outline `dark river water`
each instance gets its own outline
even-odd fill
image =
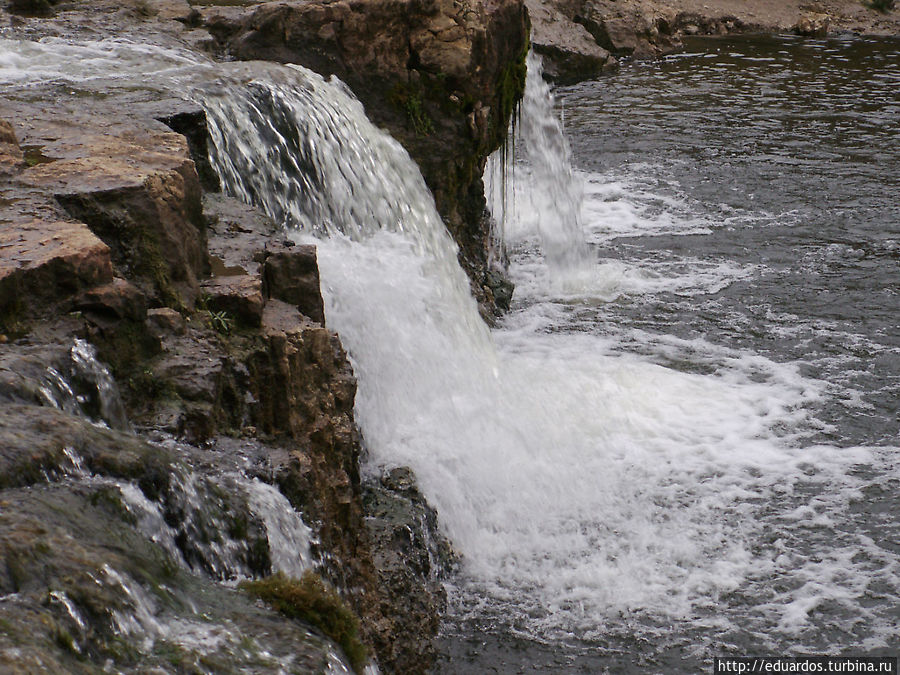
[[[599,259],[591,282],[576,291],[547,291],[538,237],[526,224],[507,233],[517,293],[513,311],[494,338],[509,352],[523,351],[516,339],[555,340],[548,352],[575,341],[617,363],[662,367],[639,385],[651,411],[628,414],[656,416],[671,435],[688,381],[734,384],[736,397],[759,413],[745,417],[717,409],[717,394],[690,400],[689,425],[702,438],[714,427],[727,448],[715,460],[704,442],[675,439],[663,456],[674,468],[678,498],[662,497],[667,471],[643,467],[644,487],[625,502],[636,512],[616,522],[611,538],[597,537],[593,547],[614,549],[627,529],[641,529],[639,507],[661,507],[660,522],[685,516],[684,538],[708,535],[707,517],[719,523],[723,536],[743,539],[742,561],[701,545],[677,562],[705,577],[680,609],[672,609],[683,585],[696,579],[667,572],[658,590],[603,593],[608,608],[582,605],[577,618],[531,622],[513,602],[467,581],[451,584],[452,616],[446,626],[439,673],[623,672],[708,673],[714,655],[896,654],[900,645],[900,169],[900,40],[737,37],[689,41],[684,52],[655,62],[626,63],[612,76],[555,90],[583,200],[582,215],[587,244]],[[642,556],[650,565],[624,564],[621,549],[607,555],[620,566],[609,584],[630,588],[671,563],[672,552],[648,545]],[[657,442],[643,425],[628,437],[636,449]],[[572,609],[545,594],[543,608],[554,617]],[[721,556],[735,563],[728,573],[708,562]],[[648,529],[679,538],[681,529]],[[592,586],[583,570],[574,585]],[[700,380],[667,381],[675,373]]]

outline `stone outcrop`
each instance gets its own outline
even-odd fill
[[[559,82],[576,81],[593,77],[614,67],[617,62],[606,49],[600,46],[586,28],[561,12],[557,7],[534,0],[526,0],[532,26],[531,41],[533,49],[543,57],[545,77]]]
[[[252,453],[261,458],[260,476],[276,485],[315,530],[321,572],[341,589],[363,621],[364,636],[387,671],[424,672],[432,655],[428,648],[444,601],[425,570],[408,572],[403,585],[382,585],[378,549],[391,543],[372,536],[367,526],[359,464],[362,449],[353,417],[356,382],[338,337],[325,327],[315,248],[286,241],[276,224],[255,210],[217,193],[201,197],[200,182],[185,139],[141,113],[91,106],[90,116],[101,114],[102,132],[89,129],[78,114],[61,123],[59,112],[17,102],[2,109],[15,121],[0,125],[6,179],[2,185],[0,283],[2,301],[0,359],[0,433],[3,494],[37,482],[50,483],[83,470],[125,481],[136,481],[148,500],[159,500],[174,528],[186,515],[171,478],[180,471],[165,454],[152,459],[142,433],[180,440],[190,452],[214,446],[225,456]],[[74,337],[91,342],[118,382],[130,422],[101,405],[99,385],[80,388],[67,366]],[[251,533],[231,545],[250,574],[265,574],[269,567],[253,522],[228,524],[243,506],[217,502],[209,493],[211,518],[225,529]],[[215,576],[221,568],[198,543],[218,535],[194,523],[179,537],[180,556],[193,568]],[[72,634],[75,643],[90,644],[89,657],[108,653],[110,622],[100,618],[92,635]],[[124,431],[109,437],[89,424],[91,415]],[[108,553],[103,540],[84,554],[99,560]],[[21,554],[0,543],[0,555],[8,562]],[[79,500],[60,487],[62,503]],[[112,529],[134,525],[127,518]],[[119,447],[118,458],[104,449]],[[148,555],[144,543],[134,549]]]
[[[335,74],[347,84],[364,104],[368,117],[400,141],[420,167],[441,214],[460,247],[460,260],[472,279],[474,291],[486,307],[495,308],[491,291],[484,283],[487,271],[488,225],[481,177],[486,157],[505,141],[510,115],[524,88],[524,59],[528,44],[528,18],[521,0],[499,0],[495,2],[436,0],[424,3],[407,0],[350,1],[296,0],[241,8],[215,7],[203,9],[203,25],[217,38],[220,51],[236,58],[298,63],[326,75]]]
[[[618,57],[645,58],[657,57],[681,49],[683,37],[699,36],[718,36],[741,33],[791,33],[812,37],[823,37],[831,32],[844,31],[880,35],[900,35],[900,13],[895,9],[883,13],[855,0],[755,0],[751,2],[743,0],[540,0],[533,0],[548,13],[582,25],[590,34],[596,44]],[[564,50],[571,31],[566,31],[564,39],[549,39]],[[546,50],[552,59],[556,58],[551,49]]]

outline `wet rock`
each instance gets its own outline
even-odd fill
[[[18,178],[22,184],[52,194],[71,216],[84,223],[107,244],[119,274],[128,278],[157,303],[177,307],[193,300],[197,291],[197,278],[207,271],[205,224],[202,218],[199,181],[184,138],[178,134],[132,125],[113,125],[101,133],[76,122],[66,124],[41,118],[31,120],[27,134],[46,139],[42,152],[55,160],[29,167]]]
[[[503,275],[496,271],[492,270],[485,275],[485,285],[493,295],[497,307],[505,311],[509,311],[511,305],[514,289],[514,285]]]
[[[76,474],[80,471],[91,471],[98,474],[139,481],[148,494],[158,494],[168,485],[171,459],[167,454],[129,434],[98,427],[87,420],[48,406],[41,407],[31,404],[9,403],[0,410],[0,489],[33,485],[61,478],[68,474]]]
[[[488,223],[481,177],[486,157],[504,141],[512,112],[523,91],[529,24],[522,0],[500,0],[496,2],[437,0],[426,5],[410,0],[380,0],[365,3],[316,1],[267,3],[249,8],[205,8],[203,25],[216,37],[222,50],[238,59],[259,59],[302,64],[327,76],[334,73],[346,83],[365,106],[368,116],[400,141],[417,163],[434,195],[437,208],[460,247],[460,260],[472,279],[475,295],[482,296],[481,279],[486,268]]]
[[[202,107],[198,105],[176,100],[177,101],[155,102],[156,111],[153,116],[174,131],[185,137],[203,189],[209,191],[214,192],[220,189],[219,179],[209,160],[209,146],[211,142],[205,113]]]
[[[18,143],[13,126],[8,122],[4,120],[0,120],[0,177],[7,177],[23,169],[25,165],[23,153]]]
[[[111,282],[113,274],[109,248],[82,223],[33,219],[16,222],[6,218],[0,230],[0,332],[15,332],[15,324],[25,316],[33,315],[41,306],[60,301],[86,288]]]
[[[111,283],[95,287],[85,291],[75,298],[73,302],[73,307],[80,311],[97,313],[115,318],[141,322],[145,320],[147,313],[147,305],[145,296],[132,284],[126,280],[116,277]]]
[[[205,308],[212,313],[225,313],[227,320],[234,320],[238,325],[246,327],[260,327],[262,320],[264,304],[261,280],[257,276],[243,275],[219,276],[202,282],[201,287]]]
[[[184,335],[186,328],[186,324],[183,316],[176,311],[170,308],[155,308],[147,311],[147,324],[149,329],[161,338],[166,335]]]
[[[217,193],[204,195],[203,202],[204,212],[208,220],[208,242],[210,254],[214,257],[213,264],[221,263],[221,270],[213,273],[259,274],[266,247],[283,236],[281,228],[270,218],[260,211],[234,199]]]
[[[648,58],[671,52],[681,46],[677,36],[671,34],[674,16],[636,11],[624,11],[610,16],[606,7],[595,5],[588,5],[580,21],[593,36],[598,43],[616,56],[628,56],[636,58]]]
[[[229,549],[252,556],[267,546],[264,533],[232,490],[217,490],[200,482],[186,487],[169,478],[180,471],[172,454],[127,435],[101,429],[53,409],[20,406],[0,409],[0,623],[0,671],[14,673],[92,673],[111,669],[123,673],[190,672],[201,660],[205,668],[222,675],[275,670],[288,660],[302,672],[324,672],[332,645],[297,622],[288,622],[236,589],[215,583],[215,551]],[[175,540],[194,544],[182,550],[162,543],[170,526]],[[141,521],[151,513],[157,513],[159,532]],[[209,531],[192,531],[191,526],[209,525]],[[32,485],[25,490],[13,485]],[[18,471],[24,465],[31,473]]]
[[[436,512],[426,503],[418,488],[414,476],[409,468],[403,467],[386,472],[379,481],[365,485],[364,502],[367,529],[371,537],[379,585],[407,609],[403,614],[393,617],[393,624],[380,636],[385,642],[381,651],[394,672],[427,672],[436,656],[433,638],[437,634],[439,618],[446,606],[446,594],[440,581],[454,561],[448,541],[438,532]],[[393,635],[407,636],[403,643],[392,639]]]
[[[309,319],[324,325],[325,321],[323,301],[320,290],[320,282],[315,245],[295,245],[289,247],[270,243],[266,248],[263,266],[263,289],[266,296],[294,305]]]
[[[603,71],[606,66],[612,67],[615,62],[608,51],[599,46],[587,30],[552,7],[535,0],[526,0],[532,26],[531,41],[533,49],[544,57],[544,73],[551,79],[559,81],[576,81],[592,77]]]
[[[808,37],[824,37],[827,35],[830,23],[830,19],[828,15],[822,14],[808,14],[799,20],[792,28],[792,32],[798,35]]]
[[[289,245],[279,227],[256,210],[221,195],[206,195],[200,214],[199,181],[185,141],[152,119],[160,119],[190,135],[201,128],[197,111],[161,99],[151,105],[140,95],[68,99],[62,88],[39,103],[0,101],[2,112],[16,127],[3,138],[21,139],[25,150],[20,162],[12,141],[5,148],[11,180],[0,184],[0,200],[15,223],[84,221],[76,225],[106,249],[106,274],[70,289],[59,287],[50,294],[55,304],[38,307],[28,339],[40,348],[23,361],[23,341],[3,345],[0,370],[0,470],[8,486],[0,499],[17,503],[19,485],[44,494],[62,490],[51,509],[71,509],[113,535],[114,544],[127,546],[139,568],[145,555],[171,561],[171,554],[101,518],[120,517],[128,529],[135,524],[114,485],[97,490],[88,506],[71,489],[85,470],[96,481],[134,481],[145,498],[163,508],[167,525],[178,530],[178,556],[196,570],[215,577],[221,569],[202,547],[218,545],[223,531],[246,532],[246,568],[264,574],[270,561],[258,549],[260,524],[227,519],[247,509],[200,475],[190,479],[168,451],[130,434],[100,429],[74,411],[55,409],[43,391],[45,368],[65,351],[64,335],[88,337],[119,381],[133,427],[154,438],[175,436],[193,443],[205,463],[231,440],[231,452],[242,456],[250,440],[272,465],[258,474],[276,483],[313,526],[324,575],[340,588],[364,621],[365,638],[378,648],[387,670],[396,662],[422,671],[419,652],[436,626],[439,602],[417,604],[420,627],[397,620],[416,600],[410,595],[394,597],[379,585],[363,511],[359,470],[360,440],[352,413],[357,382],[338,338],[324,327],[314,248]],[[421,6],[415,36],[407,30],[420,62],[391,61],[403,86],[389,101],[372,80],[370,96],[413,139],[408,111],[416,95],[465,132],[465,153],[457,147],[452,130],[436,125],[429,152],[434,161],[465,160],[455,176],[475,176],[465,190],[451,184],[448,193],[465,192],[470,211],[484,217],[478,158],[506,131],[497,112],[511,110],[518,73],[507,70],[501,107],[491,80],[508,65],[502,54],[512,46],[487,43],[478,22],[492,12],[514,11],[514,3],[505,1],[474,18],[454,9],[463,32]],[[25,588],[21,607],[12,610],[0,598],[0,618],[35,627],[45,620],[59,631],[0,635],[0,670],[43,661],[54,672],[75,672],[112,661],[115,670],[189,668],[196,653],[184,645],[185,659],[160,660],[124,639],[131,657],[109,652],[110,619],[100,607],[131,611],[126,591],[74,599],[74,590],[100,577],[96,567],[69,568],[39,557],[41,544],[6,555],[5,542],[23,539],[17,524],[4,520],[7,501],[0,510],[0,575],[14,567]],[[69,549],[82,563],[95,554],[134,580],[133,567],[104,548],[109,539],[63,521],[43,543],[61,549],[62,532],[75,542]],[[129,0],[123,10],[109,13],[110,22],[160,26],[158,3],[149,3],[146,12]],[[246,672],[245,652],[204,654],[204,666],[222,673]],[[272,627],[259,613],[236,640],[245,642],[276,634],[292,645],[283,625]],[[61,599],[47,601],[50,587],[64,592],[95,629],[80,633]],[[208,519],[192,520],[189,504],[178,496],[180,482],[201,496]],[[164,583],[150,573],[145,588],[168,586],[188,598],[177,569]],[[491,53],[484,79],[473,78],[472,54]],[[462,78],[451,92],[448,77],[427,69],[441,61]],[[305,662],[301,643],[295,663],[303,672],[319,672],[322,663]],[[365,23],[366,8],[357,8],[356,35],[378,30]],[[167,594],[156,606],[183,619]],[[219,314],[234,321],[235,330],[220,330],[214,319]],[[220,608],[189,596],[200,611],[216,613]],[[29,576],[31,570],[48,570],[43,588]],[[202,279],[208,296],[202,306],[193,305]],[[224,607],[237,606],[229,592],[215,598]],[[411,20],[393,6],[386,8],[401,24]],[[171,649],[170,641],[151,635],[160,649]],[[189,148],[196,157],[203,153],[199,140]],[[203,581],[205,599],[218,591]],[[22,502],[24,508],[40,513],[38,504]],[[207,245],[216,262],[207,268]],[[144,313],[139,295],[152,307]],[[431,45],[440,35],[447,45]]]

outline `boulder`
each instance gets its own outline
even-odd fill
[[[91,312],[109,316],[114,318],[142,322],[146,319],[147,313],[146,297],[136,287],[125,279],[115,278],[112,282],[86,290],[74,299],[73,304],[74,308],[80,311]]]
[[[811,13],[802,17],[792,28],[792,32],[798,35],[808,37],[825,37],[828,33],[830,22],[830,18],[827,14]]]
[[[15,332],[14,325],[20,318],[33,315],[37,308],[63,300],[86,288],[111,282],[113,274],[109,247],[103,242],[83,223],[67,221],[48,221],[41,219],[6,219],[0,227],[0,322],[0,333]]]
[[[544,57],[544,74],[551,79],[558,81],[576,81],[593,77],[615,64],[615,60],[606,49],[600,47],[588,31],[553,7],[535,0],[526,0],[532,26],[531,41],[533,49]]]
[[[267,298],[273,298],[296,306],[299,311],[311,320],[324,325],[325,321],[323,301],[320,290],[320,282],[315,245],[295,245],[290,247],[276,243],[270,243],[266,248],[263,266],[263,280],[264,292]]]
[[[19,174],[17,181],[21,186],[52,194],[69,215],[84,223],[108,245],[117,273],[132,280],[157,305],[182,306],[193,301],[197,293],[198,277],[206,273],[208,266],[199,182],[184,136],[133,122],[116,124],[99,131],[79,120],[61,121],[38,117],[31,119],[26,134],[41,144],[42,154],[52,160],[30,166]]]
[[[673,16],[655,12],[629,11],[619,11],[610,15],[609,9],[599,4],[587,4],[584,14],[578,19],[599,44],[617,56],[627,56],[637,58],[648,58],[671,52],[680,47],[680,42],[673,32]]]

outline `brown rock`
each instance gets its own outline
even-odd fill
[[[36,165],[25,170],[19,178],[22,183],[51,193],[70,214],[83,222],[110,247],[112,258],[120,274],[131,279],[157,303],[178,306],[193,299],[197,291],[197,278],[207,270],[205,230],[200,201],[200,186],[184,137],[174,133],[157,131],[134,124],[98,133],[77,123],[65,124],[38,119],[39,133],[56,138],[43,147],[56,161]]]
[[[144,321],[147,315],[146,297],[134,285],[121,278],[115,278],[111,283],[96,287],[83,292],[74,301],[75,309],[107,315],[115,318],[136,321]]]
[[[209,222],[208,231],[209,252],[216,260],[211,259],[214,274],[236,273],[247,274],[260,274],[261,262],[265,256],[265,249],[272,242],[283,237],[283,231],[273,220],[258,210],[219,193],[204,195],[204,212]]]
[[[323,302],[320,290],[320,282],[315,245],[297,245],[290,247],[282,246],[275,244],[267,248],[263,265],[263,289],[266,296],[294,305],[306,316],[316,322],[324,325],[325,321]]]
[[[224,312],[240,324],[247,327],[257,327],[261,326],[264,304],[261,280],[257,276],[243,275],[236,276],[219,276],[202,282],[201,289],[205,302],[206,309],[212,312]]]
[[[0,223],[0,315],[8,313],[29,313],[40,304],[59,301],[89,287],[110,282],[113,275],[109,248],[82,223],[58,221],[52,222],[36,219],[18,223],[8,221]]]
[[[575,81],[592,77],[600,73],[607,64],[613,65],[615,61],[606,50],[599,46],[592,36],[583,26],[572,21],[556,9],[537,0],[526,0],[532,25],[531,40],[534,50],[544,57],[544,73],[552,79],[560,81]]]
[[[13,126],[8,122],[4,120],[0,120],[0,177],[10,176],[24,168],[23,153],[18,143]]]
[[[147,323],[148,329],[158,337],[162,337],[166,335],[183,335],[186,330],[186,324],[183,316],[178,312],[170,308],[155,308],[147,311]]]
[[[798,35],[808,37],[824,37],[827,35],[830,23],[830,19],[827,15],[821,14],[808,14],[800,19],[792,28],[792,32]]]

